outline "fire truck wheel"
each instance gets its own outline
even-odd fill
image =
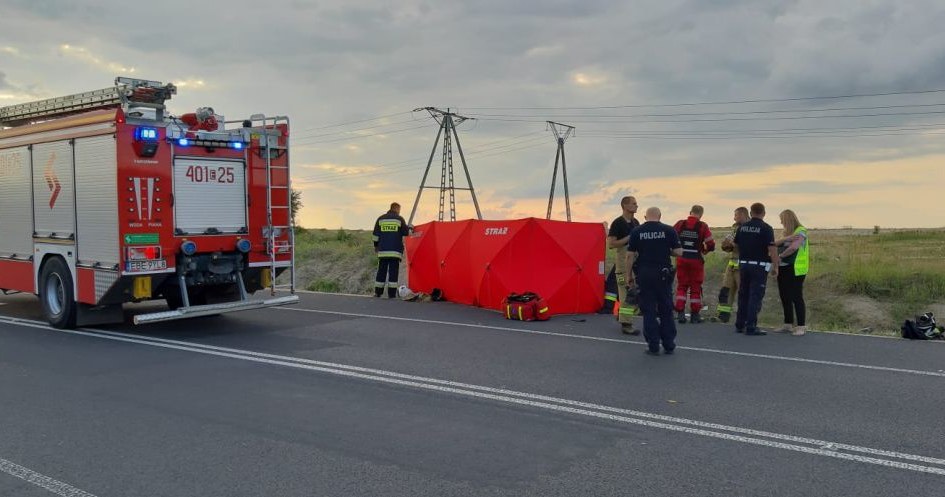
[[[77,304],[75,300],[71,273],[65,261],[60,257],[56,256],[49,259],[43,266],[39,282],[39,292],[44,314],[48,322],[55,328],[74,328],[76,323],[76,316]]]

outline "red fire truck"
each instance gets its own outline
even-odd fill
[[[36,293],[50,325],[61,328],[123,321],[122,303],[164,299],[171,310],[135,315],[136,324],[297,303],[295,292],[294,251],[289,170],[289,118],[255,114],[244,120],[227,121],[207,106],[177,117],[167,113],[165,103],[177,90],[173,84],[117,77],[115,87],[0,108],[0,291]],[[249,294],[266,289],[267,299],[250,299]],[[284,272],[285,285],[276,285],[276,278]]]

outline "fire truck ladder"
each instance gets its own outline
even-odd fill
[[[164,109],[164,102],[176,93],[176,87],[172,84],[165,85],[156,81],[140,80],[120,77],[115,80],[115,86],[107,88],[9,106],[0,108],[0,126],[13,127],[94,110],[130,106],[154,108],[160,115]]]
[[[261,119],[263,131],[264,143],[259,143],[266,158],[267,180],[267,243],[270,259],[270,283],[269,287],[271,294],[275,295],[277,289],[287,290],[292,294],[296,293],[295,246],[295,236],[292,205],[292,198],[291,179],[289,175],[289,135],[284,138],[284,145],[279,143],[279,136],[271,133],[269,129],[278,129],[278,125],[283,124],[288,128],[289,118],[285,116],[270,117],[262,116],[252,116]],[[279,252],[287,249],[291,255],[291,261],[289,267],[288,283],[277,285],[275,276],[277,267],[276,257]],[[286,225],[274,225],[273,210],[286,210]],[[274,190],[285,190],[286,205],[273,205],[273,194]],[[274,185],[273,176],[274,171],[284,171],[286,178],[285,185]],[[271,163],[273,155],[285,155],[285,165],[280,167]],[[283,231],[288,231],[288,244],[277,244],[277,237]]]

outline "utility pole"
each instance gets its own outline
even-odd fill
[[[457,125],[471,118],[452,113],[448,109],[444,111],[433,107],[416,108],[414,112],[427,111],[440,125],[409,219],[407,223],[412,225],[422,193],[424,189],[439,189],[439,202],[438,221],[444,221],[445,213],[446,194],[449,193],[449,221],[456,221],[455,190],[468,190],[471,195],[478,219],[483,219],[456,129]],[[428,175],[441,138],[443,137],[440,186],[426,186]],[[456,188],[454,184],[454,174],[452,145],[454,139],[459,153],[464,173],[467,180],[468,188]]]
[[[564,145],[566,140],[571,136],[574,130],[574,126],[567,125],[550,121],[547,121],[548,125],[552,132],[557,142],[557,149],[550,193],[546,217],[546,219],[551,219],[552,210],[556,184],[559,160],[560,160],[564,190],[566,209],[566,218],[569,223],[571,220],[571,215],[567,177]]]

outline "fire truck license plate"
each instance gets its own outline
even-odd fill
[[[167,268],[167,263],[165,259],[161,259],[157,260],[129,261],[126,262],[126,272],[141,272],[163,270]]]

